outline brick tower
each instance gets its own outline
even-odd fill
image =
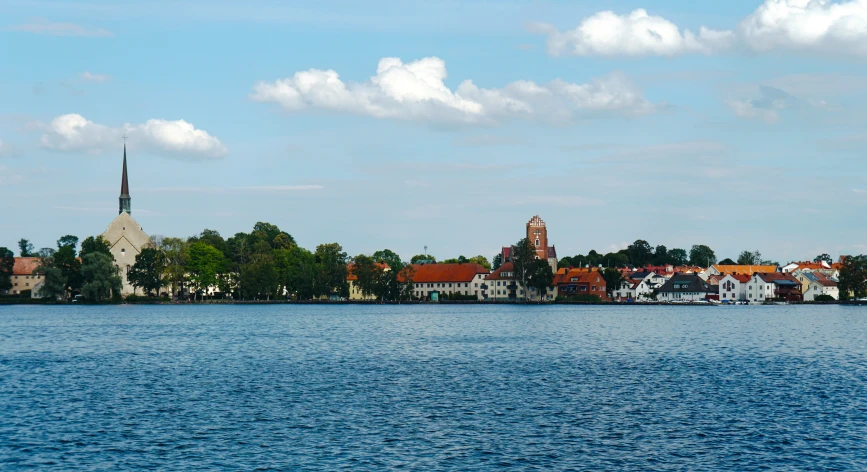
[[[536,259],[548,260],[548,245],[547,230],[545,222],[536,214],[527,224],[526,229],[527,238],[536,249]]]

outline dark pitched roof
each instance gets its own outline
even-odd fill
[[[515,275],[510,276],[502,275],[505,273],[514,273],[514,266],[512,262],[506,262],[497,269],[492,272],[487,278],[487,280],[515,280]]]
[[[708,284],[697,275],[691,274],[677,274],[667,281],[659,290],[659,292],[675,293],[680,292],[699,292],[716,293],[719,289]]]
[[[126,148],[124,143],[123,164],[122,178],[121,193],[120,191],[122,197],[129,197],[129,187],[128,182],[127,167]]]
[[[548,252],[547,257],[550,259],[557,259],[557,255],[556,251],[555,246],[552,245],[552,246],[548,248]]]

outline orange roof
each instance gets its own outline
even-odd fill
[[[747,274],[751,275],[758,272],[765,273],[777,272],[778,267],[773,265],[714,265],[713,267],[722,274]]]
[[[568,283],[598,283],[605,284],[602,274],[597,271],[589,271],[585,268],[571,269],[567,272],[562,272],[558,271],[558,273],[555,277],[554,284],[556,285]],[[577,279],[576,281],[572,281],[573,277]],[[595,281],[598,277],[599,282]]]
[[[36,257],[17,257],[14,262],[13,271],[13,275],[32,275],[40,265],[40,258]]]
[[[351,263],[347,265],[348,274],[346,280],[349,281],[357,281],[357,275],[354,274],[354,270],[355,264]],[[391,270],[387,263],[377,262],[376,266],[385,270]]]
[[[451,263],[449,264],[415,264],[412,266],[414,270],[413,277],[413,281],[417,283],[450,282],[471,282],[477,274],[486,274],[490,272],[480,265],[473,263]]]
[[[748,283],[751,279],[751,275],[743,274],[738,273],[740,274],[726,274],[726,276],[729,276],[742,283]],[[722,277],[725,278],[725,276]],[[721,278],[720,281],[722,280]]]

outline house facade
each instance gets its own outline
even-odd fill
[[[751,278],[750,276],[743,274],[727,274],[719,280],[718,288],[719,300],[722,302],[745,301],[747,300],[747,293],[746,288]]]
[[[801,283],[790,274],[779,272],[771,273],[755,273],[747,284],[747,300],[754,303],[762,303],[769,300],[792,301],[802,301],[803,297],[801,289]]]
[[[413,264],[413,294],[417,299],[437,301],[444,295],[449,296],[455,295],[466,296],[473,296],[478,300],[484,299],[483,292],[488,292],[483,287],[490,272],[479,264],[469,263],[440,264],[434,263],[432,264]]]
[[[690,302],[705,301],[711,298],[716,298],[717,293],[717,289],[709,284],[698,275],[694,274],[677,274],[670,278],[657,292],[658,301],[669,302]]]
[[[594,268],[573,268],[569,269],[563,268],[558,270],[555,276],[554,282],[557,289],[557,295],[561,297],[596,296],[602,301],[608,301],[607,285],[600,271]]]
[[[39,298],[39,291],[44,280],[44,274],[36,273],[41,262],[38,257],[14,257],[13,270],[10,279],[12,286],[7,293],[11,295],[19,295],[28,290],[31,292],[31,298]]]

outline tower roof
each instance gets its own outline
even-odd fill
[[[121,191],[121,196],[129,196],[129,189],[127,172],[127,168],[126,147],[124,143],[123,164],[122,178]]]

